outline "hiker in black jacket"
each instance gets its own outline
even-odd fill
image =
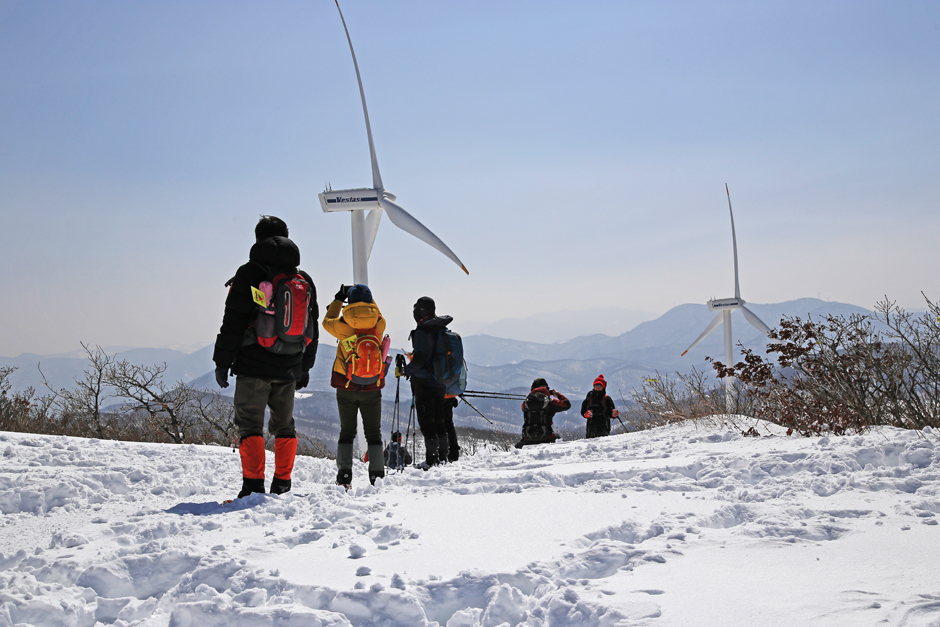
[[[587,420],[586,427],[586,438],[602,437],[610,435],[611,427],[611,418],[619,417],[619,411],[615,408],[613,400],[606,393],[607,382],[601,373],[594,381],[593,389],[589,391],[581,407],[581,415]]]
[[[213,357],[216,379],[221,388],[228,387],[229,371],[237,377],[234,397],[235,423],[240,441],[239,446],[243,472],[243,483],[238,499],[255,492],[264,492],[264,473],[265,449],[263,434],[265,407],[271,408],[268,430],[275,438],[275,472],[271,487],[271,493],[284,493],[291,489],[291,476],[297,445],[293,413],[295,390],[305,388],[309,381],[309,372],[315,361],[318,342],[318,309],[314,284],[309,275],[296,269],[300,262],[300,251],[288,237],[287,224],[273,216],[262,216],[255,228],[256,242],[249,252],[249,262],[238,268],[234,277],[226,284],[229,288],[222,324],[216,342]],[[307,314],[312,320],[313,338],[302,351],[294,354],[277,354],[258,344],[253,328],[259,310],[251,290],[271,279],[272,273],[300,273],[311,287],[312,297],[308,303]]]
[[[425,462],[420,466],[426,470],[446,459],[449,451],[447,429],[445,419],[445,385],[435,380],[432,373],[432,359],[435,353],[438,332],[449,325],[454,319],[450,316],[435,316],[436,306],[432,298],[424,296],[418,299],[413,308],[413,316],[418,326],[410,334],[413,350],[408,356],[410,361],[403,370],[404,374],[410,378],[417,418],[425,443]]]

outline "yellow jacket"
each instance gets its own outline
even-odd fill
[[[323,329],[339,340],[343,340],[353,336],[360,330],[369,330],[374,328],[380,342],[384,336],[386,326],[386,322],[376,304],[359,302],[349,304],[344,307],[342,301],[334,300],[328,307],[322,322]],[[332,388],[350,388],[349,381],[346,377],[346,352],[341,341],[337,347],[331,380]],[[384,386],[385,380],[383,376],[378,385],[359,387],[355,389],[363,390],[380,389]]]

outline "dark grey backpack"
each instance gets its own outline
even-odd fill
[[[552,429],[552,413],[549,409],[550,397],[542,392],[534,391],[529,393],[523,404],[524,423],[522,436],[524,440],[533,441],[540,441],[549,440],[553,434]]]

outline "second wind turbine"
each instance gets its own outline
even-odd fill
[[[683,357],[722,323],[724,327],[724,343],[725,359],[724,364],[729,367],[734,366],[734,358],[731,313],[738,308],[752,326],[765,335],[770,334],[770,328],[745,306],[746,301],[741,298],[739,283],[738,260],[733,214],[728,187],[726,182],[726,191],[731,219],[733,251],[734,255],[734,271],[735,293],[734,298],[717,299],[708,300],[707,305],[709,310],[718,312],[713,320],[693,343],[682,353]],[[734,377],[726,376],[724,381],[727,405],[730,409],[733,398]]]

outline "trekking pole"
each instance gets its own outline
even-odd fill
[[[395,441],[394,435],[396,432],[400,434],[400,375],[396,366],[395,376],[396,374],[396,392],[393,409],[392,426],[392,431],[390,435],[388,451],[390,455],[392,441]],[[398,449],[398,457],[401,457],[400,451],[401,445],[400,440],[396,440],[396,449]],[[386,465],[388,463],[388,459],[384,453],[385,461]],[[398,460],[396,460],[396,467],[398,464]]]
[[[466,404],[489,423],[489,424],[494,425],[494,423],[490,420],[481,412],[474,406],[470,402],[465,399],[463,394],[457,396]]]
[[[628,433],[628,429],[625,424],[620,418],[618,413],[617,419],[620,422],[624,429],[624,433]],[[619,392],[621,396],[621,398],[624,402],[626,405],[626,402],[623,396],[622,390],[618,389]]]
[[[507,400],[525,400],[526,395],[501,392],[495,392],[473,391],[469,390],[464,392],[459,396],[465,396],[479,398],[489,398]]]
[[[414,397],[412,399],[409,413],[408,426],[408,431],[410,434],[413,424],[413,418],[415,414],[415,410]],[[415,436],[412,440],[412,463],[414,463],[417,458],[416,446],[417,436],[416,432],[418,427],[414,425],[415,432]],[[407,449],[407,434],[406,436],[406,451]]]

